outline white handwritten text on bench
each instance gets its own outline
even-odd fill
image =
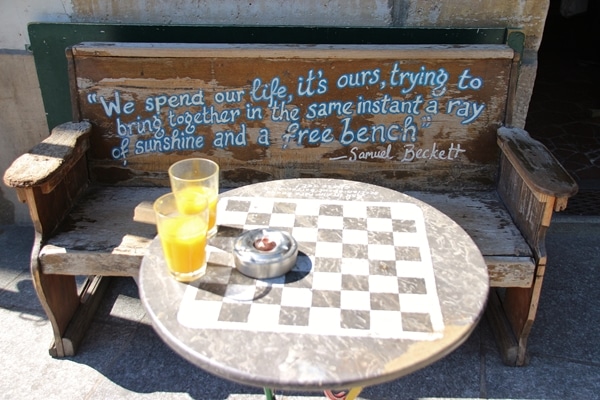
[[[322,69],[310,69],[303,75],[285,81],[279,76],[267,78],[255,77],[244,87],[223,88],[216,85],[171,93],[160,93],[136,99],[125,89],[114,89],[110,95],[87,94],[88,104],[101,106],[103,113],[114,121],[114,133],[120,140],[120,145],[112,149],[112,158],[125,161],[131,155],[188,150],[203,150],[210,146],[216,149],[248,146],[251,142],[263,147],[278,146],[284,150],[301,148],[307,146],[335,146],[346,149],[346,153],[329,159],[350,161],[393,160],[405,163],[417,160],[456,161],[467,151],[458,143],[447,144],[443,148],[435,141],[423,148],[419,141],[435,123],[436,119],[447,120],[452,117],[461,126],[472,124],[484,114],[487,104],[473,95],[484,86],[484,81],[467,67],[453,78],[445,68],[429,69],[424,65],[412,71],[404,70],[401,63],[395,62],[386,69],[380,68],[358,71],[354,73],[328,76]],[[401,144],[400,148],[393,148],[392,144]],[[371,146],[368,150],[360,146]]]

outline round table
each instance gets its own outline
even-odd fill
[[[142,262],[139,283],[140,297],[158,335],[182,357],[201,368],[223,378],[252,386],[290,390],[317,390],[365,387],[396,379],[422,368],[449,354],[467,339],[481,317],[489,289],[487,267],[476,245],[460,226],[435,208],[400,192],[364,183],[333,179],[292,179],[259,183],[227,191],[220,196],[218,216],[219,233],[210,242],[211,253],[206,276],[189,284],[178,282],[168,274],[159,240],[155,238]],[[300,245],[297,267],[284,277],[272,280],[255,280],[244,276],[232,268],[231,243],[242,232],[259,226],[273,226],[290,231]]]

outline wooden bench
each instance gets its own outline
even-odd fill
[[[525,365],[527,340],[536,312],[546,264],[545,235],[554,211],[565,209],[568,198],[576,193],[577,185],[546,149],[521,129],[510,128],[519,55],[506,45],[427,46],[377,45],[218,45],[105,43],[83,43],[67,49],[74,121],[56,127],[48,138],[15,161],[5,174],[4,182],[18,189],[19,198],[28,204],[37,234],[31,260],[34,285],[54,330],[53,356],[74,355],[106,284],[107,276],[136,276],[142,256],[156,232],[152,224],[143,223],[147,204],[168,190],[167,166],[180,159],[195,156],[209,157],[220,164],[222,189],[259,181],[303,177],[331,177],[368,182],[404,191],[440,209],[458,222],[472,236],[488,263],[492,291],[487,311],[506,364]],[[75,276],[90,276],[78,292]]]

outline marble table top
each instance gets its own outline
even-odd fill
[[[209,243],[207,275],[189,284],[176,281],[168,274],[159,240],[155,238],[142,262],[139,282],[140,296],[157,332],[166,343],[188,361],[223,378],[254,386],[296,390],[316,390],[370,386],[401,377],[438,360],[462,344],[475,327],[483,311],[489,288],[486,263],[471,238],[452,220],[434,208],[400,192],[362,183],[328,179],[297,179],[260,183],[228,191],[220,196],[217,215],[218,233]],[[245,276],[235,269],[232,251],[234,240],[244,231],[267,227],[288,231],[298,243],[298,258],[292,270],[284,276],[268,279],[256,279]]]

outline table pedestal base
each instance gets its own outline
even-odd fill
[[[328,400],[355,400],[358,396],[362,390],[362,387],[356,387],[349,390],[351,391],[346,392],[342,392],[334,393],[330,390],[323,391]]]
[[[342,392],[334,393],[330,390],[325,390],[324,393],[327,399],[332,400],[355,400],[358,396],[362,390],[362,387],[352,388],[349,392]],[[276,400],[272,390],[265,387],[264,390],[267,400]]]
[[[325,396],[330,400],[355,400],[363,389],[360,387],[356,387],[347,392],[342,392],[334,393],[330,390],[325,390]],[[265,396],[267,397],[267,400],[276,400],[272,390],[268,388],[264,388],[265,392]]]

